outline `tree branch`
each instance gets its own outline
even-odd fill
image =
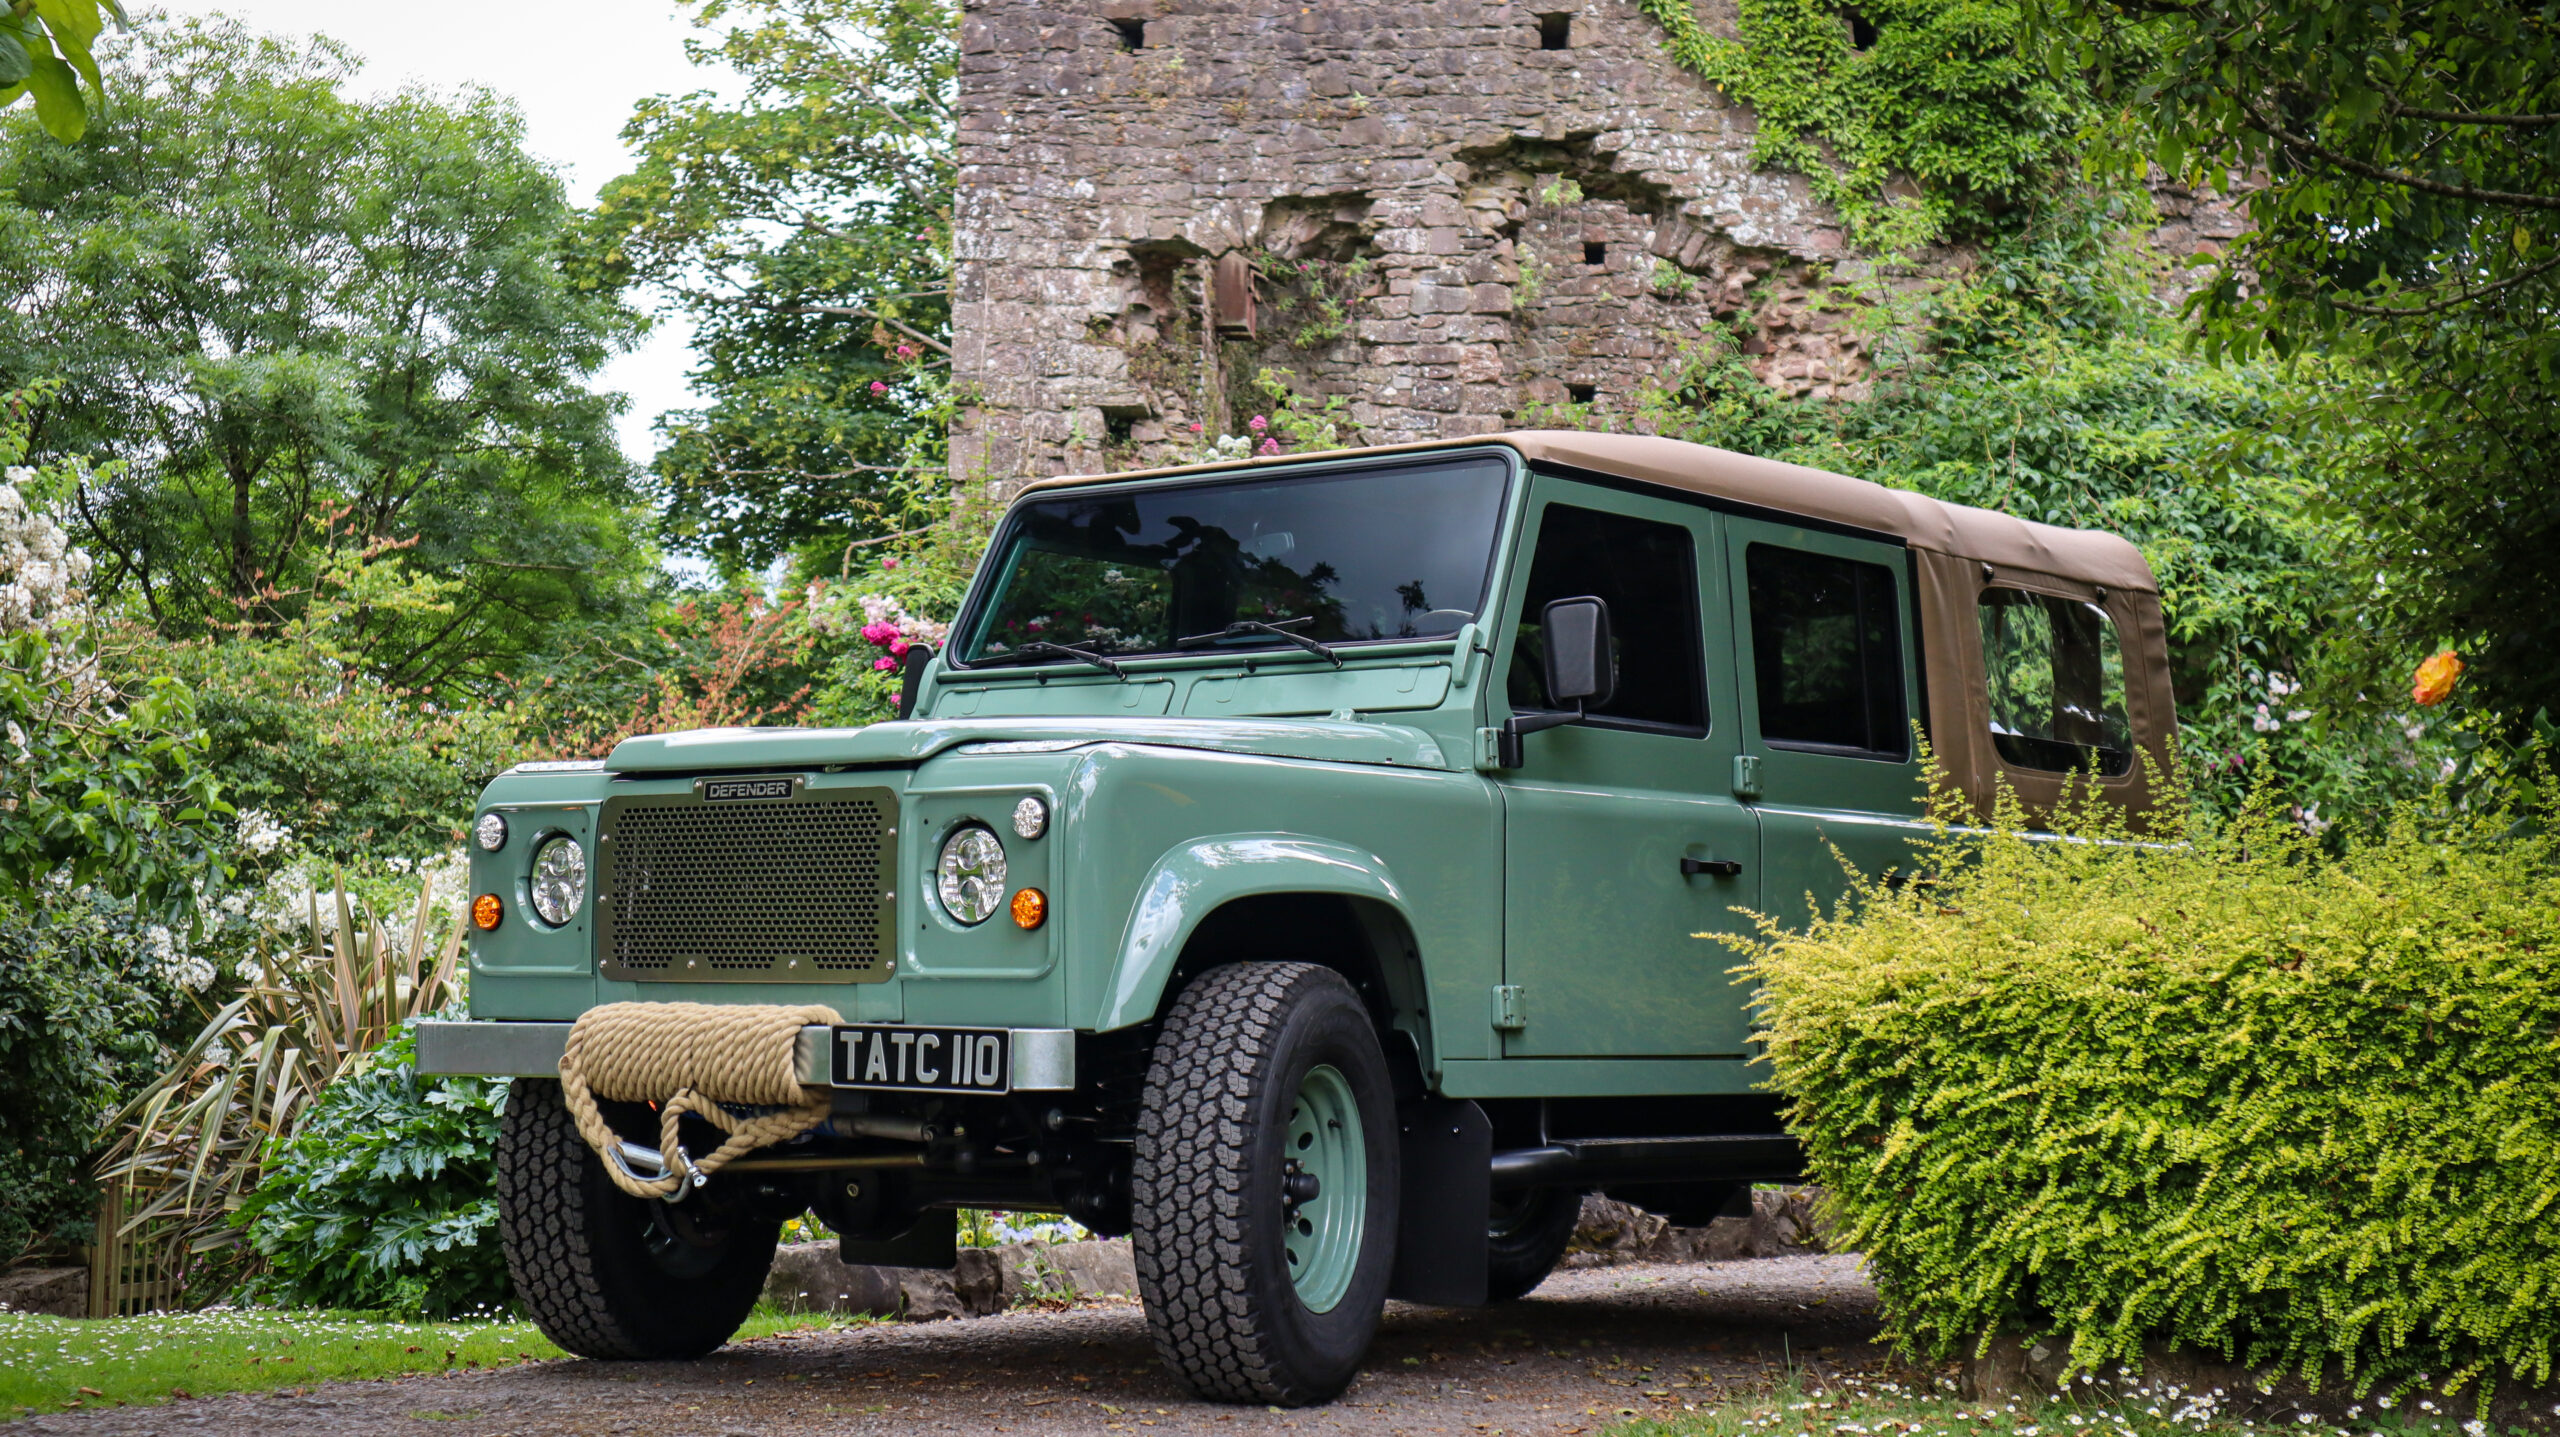
[[[2367,304],[2339,299],[2331,300],[2339,308],[2363,315],[2397,318],[2414,318],[2449,310],[2530,280],[2560,268],[2560,255],[2550,260],[2502,280],[2442,300],[2418,307],[2403,307]]]
[[[2423,192],[2489,204],[2520,206],[2539,209],[2560,210],[2560,197],[2453,185],[2355,159],[2317,141],[2290,131],[2243,95],[2237,98],[2242,108],[2265,133],[2286,144],[2311,152],[2345,171],[2382,183],[2393,184]]]

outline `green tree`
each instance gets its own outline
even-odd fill
[[[656,471],[665,488],[669,537],[739,571],[797,553],[809,568],[831,573],[844,543],[871,532],[902,480],[938,475],[943,465],[949,347],[949,251],[958,19],[950,0],[702,0],[697,23],[727,30],[687,45],[697,64],[723,63],[746,81],[735,104],[707,92],[644,102],[624,133],[640,159],[635,171],[605,186],[587,236],[588,274],[604,288],[636,279],[663,288],[695,322],[703,409],[667,415]]]
[[[559,261],[573,216],[554,173],[527,154],[515,110],[487,92],[357,99],[341,93],[357,62],[328,40],[289,45],[220,18],[153,28],[107,59],[124,103],[73,147],[20,120],[0,123],[0,375],[63,379],[35,416],[38,452],[104,455],[124,462],[80,493],[78,511],[104,596],[130,596],[169,637],[270,630],[305,612],[330,569],[401,570],[415,580],[366,595],[338,620],[337,642],[364,669],[392,686],[422,691],[495,674],[560,623],[615,606],[649,557],[634,540],[638,498],[609,426],[620,401],[591,389],[592,373],[641,323],[611,292],[570,284]]]
[[[2286,428],[2313,453],[2355,573],[2358,623],[2340,626],[2342,696],[2378,705],[2405,691],[2407,661],[2442,643],[2463,649],[2482,705],[2520,728],[2535,710],[2560,711],[2560,491],[2551,477],[2560,460],[2560,12],[2547,2],[2487,7],[2458,0],[2394,0],[2363,6],[2292,0],[2034,0],[2053,70],[2092,74],[2100,100],[2142,123],[2107,132],[2095,157],[2125,173],[2153,163],[2175,176],[2245,187],[2253,234],[2228,254],[2194,308],[2215,351],[2328,355]]]

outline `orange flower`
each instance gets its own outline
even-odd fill
[[[2446,649],[2423,661],[2414,672],[2413,699],[2419,706],[2431,706],[2441,702],[2449,695],[2464,669],[2463,663],[2453,649]]]

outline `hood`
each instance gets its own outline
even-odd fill
[[[1303,719],[1233,720],[1166,718],[1020,718],[894,720],[860,728],[719,728],[628,738],[615,747],[606,765],[611,771],[630,773],[912,764],[955,746],[976,742],[1127,743],[1330,762],[1445,770],[1453,767],[1432,737],[1418,728],[1376,723]]]

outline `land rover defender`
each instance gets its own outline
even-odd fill
[[[563,1347],[595,1357],[684,1357],[723,1343],[758,1297],[782,1221],[815,1212],[855,1262],[948,1266],[960,1206],[1066,1213],[1101,1235],[1131,1234],[1149,1326],[1170,1369],[1206,1398],[1286,1404],[1327,1400],[1355,1373],[1387,1297],[1471,1305],[1525,1294],[1560,1258],[1583,1193],[1601,1191],[1686,1223],[1741,1209],[1752,1184],[1798,1177],[1800,1154],[1758,1078],[1748,1000],[1726,944],[1761,912],[1794,923],[1860,870],[1906,872],[1925,809],[1921,734],[1951,783],[1980,805],[2004,779],[2032,808],[2078,780],[2139,813],[2173,723],[2157,584],[2132,544],[1659,437],[1537,433],[1037,482],[1013,500],[940,653],[911,652],[899,719],[858,729],[733,729],[631,737],[600,762],[521,764],[490,783],[473,817],[470,1021],[428,1026],[418,1048],[428,1071],[516,1075],[500,1158],[503,1239],[522,1301]],[[778,1012],[784,1098],[588,1087],[572,1031],[638,1021],[675,1071],[725,1040],[703,1014]]]

